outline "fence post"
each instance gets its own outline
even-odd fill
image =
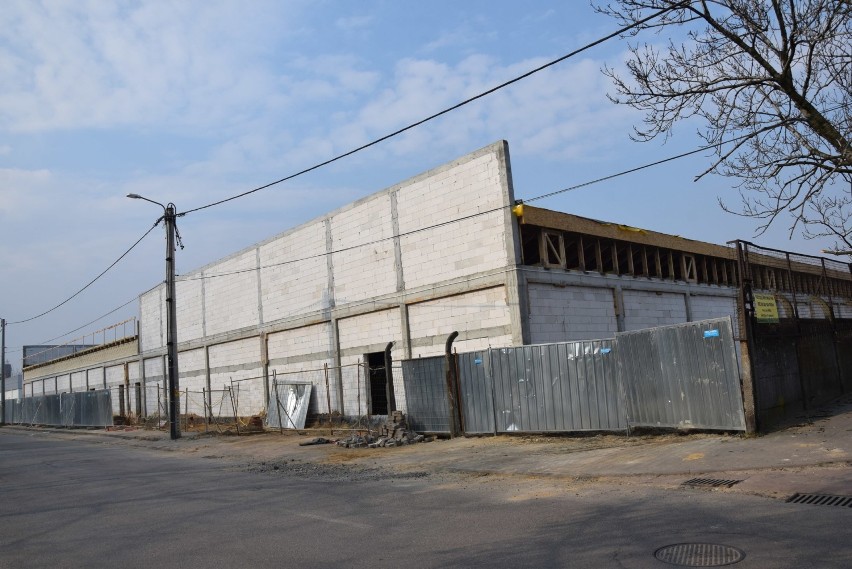
[[[329,422],[330,432],[330,436],[333,436],[333,427],[331,406],[330,395],[329,378],[328,367],[327,361],[324,365],[324,371],[327,401],[328,418]]]
[[[758,428],[758,396],[755,381],[755,367],[751,350],[756,347],[754,338],[752,320],[753,299],[751,288],[750,270],[743,246],[743,242],[736,240],[739,284],[738,306],[740,329],[739,339],[742,362],[742,391],[746,432],[754,434]]]
[[[386,396],[388,416],[391,416],[396,409],[393,374],[392,369],[392,358],[391,351],[394,345],[394,342],[389,342],[384,351],[384,360],[386,380]]]
[[[268,404],[270,397],[269,374],[268,336],[266,332],[260,332],[260,339],[261,361],[263,377],[264,399],[264,405],[268,416]]]
[[[452,350],[452,346],[453,342],[458,335],[458,331],[453,331],[446,340],[445,349],[445,363],[447,400],[449,412],[449,421],[450,437],[453,438],[460,435],[457,401],[456,397],[458,381],[456,373],[457,368]]]

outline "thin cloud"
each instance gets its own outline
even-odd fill
[[[370,16],[352,16],[350,17],[338,18],[334,24],[339,30],[346,31],[361,30],[370,26],[374,20],[374,17]]]

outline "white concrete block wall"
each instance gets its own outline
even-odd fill
[[[323,358],[322,362],[330,359],[332,350],[331,341],[331,323],[322,323],[269,334],[267,338],[267,352],[270,360],[297,357],[304,354],[321,353],[327,354],[329,358]]]
[[[387,343],[393,341],[400,345],[402,338],[401,323],[398,309],[391,309],[339,320],[338,325],[339,342],[341,353],[346,355],[341,357],[341,365],[351,366],[360,360],[364,363],[363,358],[364,354],[376,351],[383,351]],[[366,413],[367,405],[367,389],[362,372],[356,366],[343,371],[343,385],[344,411],[349,415]]]
[[[214,393],[214,401],[218,396],[215,392],[230,388],[233,383],[238,415],[245,416],[259,414],[265,409],[263,372],[261,363],[260,342],[258,336],[242,340],[209,346],[209,358],[211,382],[211,389]],[[229,398],[225,403],[224,415],[231,415],[227,410],[231,403]]]
[[[683,294],[626,290],[624,294],[625,329],[629,331],[687,322],[687,317],[685,299]]]
[[[105,368],[105,375],[107,387],[115,386],[124,384],[124,368],[123,364],[111,366]]]
[[[547,284],[532,284],[528,286],[530,306],[530,335],[532,344],[611,338],[615,335],[617,328],[613,290],[609,288],[600,288],[573,286],[559,287]]]
[[[737,311],[737,299],[732,297],[702,296],[696,295],[690,297],[691,315],[693,321],[718,318],[730,316],[732,321],[734,336],[738,338],[738,331],[739,325]]]
[[[137,392],[136,385],[139,375],[139,363],[135,361],[127,363],[129,386],[129,407],[127,408],[127,412],[135,416],[137,407]],[[142,408],[141,400],[138,407]]]
[[[185,342],[203,337],[202,284],[200,272],[195,274],[187,275],[176,281],[175,290],[177,301],[178,342]]]
[[[70,374],[64,374],[56,377],[55,389],[55,393],[66,393],[71,391],[71,378]]]
[[[178,357],[179,377],[179,387],[181,394],[180,414],[193,413],[201,416],[205,416],[204,391],[207,387],[206,376],[206,365],[204,348],[180,352]]]
[[[831,305],[829,304],[830,298],[821,296],[817,297],[812,296],[808,298],[811,309],[812,318],[823,319],[830,319],[832,311]]]
[[[163,315],[165,300],[163,294],[165,287],[161,286],[145,293],[140,296],[140,318],[139,322],[140,334],[140,349],[146,351],[159,348],[165,346],[164,318]]]
[[[259,324],[258,287],[258,274],[256,270],[257,260],[255,248],[218,263],[213,267],[205,270],[205,295],[206,329],[209,336]]]
[[[118,415],[120,412],[120,403],[118,386],[124,384],[124,365],[117,365],[113,366],[105,367],[105,377],[107,389],[110,389],[112,396],[112,406],[114,415]]]
[[[839,299],[834,298],[834,305],[836,317],[841,318],[847,319],[852,318],[852,302],[847,300]]]
[[[397,225],[400,233],[417,232],[399,239],[406,289],[462,279],[485,272],[498,273],[510,266],[505,223],[505,177],[496,149],[422,175],[223,260],[201,269],[204,280],[193,280],[198,272],[177,279],[179,342],[218,336],[242,330],[251,335],[254,328],[324,310],[355,303],[398,291],[398,279],[393,236],[394,228],[392,200],[397,201]],[[421,351],[430,352],[434,334],[444,336],[456,328],[464,332],[456,344],[460,350],[511,344],[511,320],[505,292],[501,286],[489,292],[467,294],[442,303],[415,305],[413,338],[430,344]],[[403,336],[398,308],[385,309],[392,299],[370,314],[340,319],[340,346],[343,363],[353,363],[367,351],[376,351],[390,340],[402,345]],[[211,381],[220,388],[234,380],[255,375],[249,395],[242,394],[240,404],[263,409],[259,338],[210,346]],[[334,360],[328,323],[319,327],[269,335],[269,359],[278,359],[281,372],[317,368]],[[143,353],[165,347],[165,293],[162,285],[140,296],[140,334]],[[328,251],[365,244],[332,257],[334,292],[328,291]],[[349,409],[359,382],[352,380],[344,386],[344,405]],[[146,385],[162,381],[162,368],[153,373],[146,360]],[[325,403],[324,380],[315,386],[316,408]],[[478,213],[482,215],[433,229],[424,228]],[[336,397],[337,387],[332,385],[331,394]],[[327,228],[332,241],[327,244]]]
[[[339,346],[342,352],[356,348],[369,349],[370,346],[376,347],[380,345],[383,351],[387,343],[393,341],[399,343],[402,339],[400,314],[398,308],[394,308],[361,315],[355,317],[340,319],[338,323]]]
[[[264,321],[267,323],[304,313],[329,307],[328,282],[325,225],[322,221],[317,221],[260,246],[261,282],[261,291]]]
[[[141,367],[138,361],[133,361],[128,363],[129,379],[131,385],[142,382]]]
[[[162,357],[144,358],[145,378],[145,386],[146,408],[148,416],[165,415],[167,411],[166,393],[164,388],[165,384],[164,369],[164,362]]]
[[[324,365],[333,366],[333,356],[331,342],[331,323],[324,323],[270,334],[267,338],[268,354],[270,361],[270,383],[273,370],[280,374],[282,379],[295,377],[299,381],[310,381],[313,385],[310,412],[327,413],[327,406]],[[336,386],[337,376],[333,368],[329,373],[330,377],[329,381],[332,410],[340,409]],[[292,362],[279,362],[287,358],[297,358]],[[315,353],[313,358],[307,360],[301,359]]]
[[[735,320],[737,317],[737,305],[736,298],[732,297],[704,296],[696,295],[690,297],[691,315],[693,321],[709,319],[730,316]]]
[[[444,353],[444,341],[454,331],[460,332],[460,338],[453,344],[460,352],[491,346],[500,347],[511,345],[510,316],[510,308],[507,304],[506,291],[504,287],[495,287],[487,289],[410,305],[408,309],[409,328],[413,347],[412,356],[416,358]],[[499,330],[504,329],[505,333],[494,333],[494,329]]]
[[[371,198],[351,208],[334,215],[331,219],[332,249],[336,251],[346,250],[332,255],[336,304],[342,305],[360,301],[368,298],[395,292],[397,283],[395,264],[391,203],[390,196],[385,193]]]
[[[103,367],[98,367],[96,368],[89,368],[87,371],[87,383],[88,389],[103,389],[105,385],[105,372]]]
[[[86,391],[87,387],[86,382],[86,371],[79,371],[71,373],[70,383],[70,387],[72,392]]]
[[[400,189],[397,198],[399,232],[405,236],[400,239],[405,285],[410,288],[426,285],[442,280],[458,278],[507,266],[509,261],[505,243],[504,214],[500,210],[431,229],[424,228],[502,207],[504,200],[497,154],[487,154]],[[409,235],[404,235],[413,231],[419,232]]]

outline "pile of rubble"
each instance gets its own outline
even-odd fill
[[[348,448],[372,448],[401,446],[416,443],[433,441],[435,437],[428,437],[409,430],[405,416],[401,411],[394,411],[385,422],[380,425],[377,435],[369,434],[355,434],[345,439],[337,440],[336,445]]]

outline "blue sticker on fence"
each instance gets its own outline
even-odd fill
[[[482,364],[482,360],[481,358],[477,358],[474,360],[474,364],[476,365],[480,365]]]
[[[712,329],[714,330],[710,330],[704,331],[704,338],[708,338],[719,337],[720,333],[718,329]]]
[[[601,348],[600,351],[601,354],[607,354],[611,352],[611,348]]]

